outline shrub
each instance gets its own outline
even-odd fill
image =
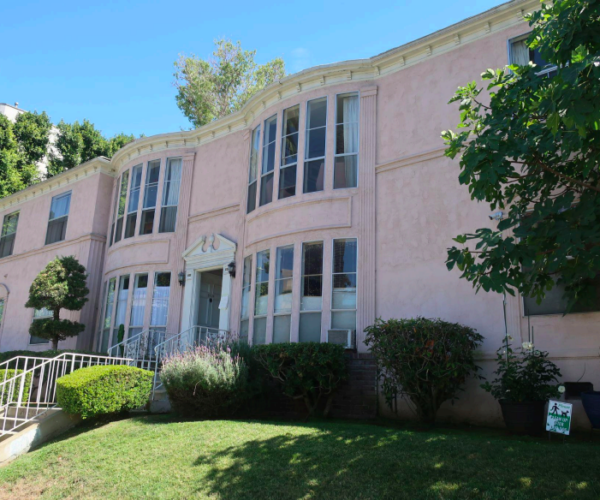
[[[3,369],[0,372],[0,393],[1,399],[0,404],[5,405],[8,401],[10,392],[12,391],[11,403],[15,403],[18,402],[18,396],[22,381],[22,378],[18,379],[15,383],[3,383],[23,372],[23,370]],[[29,398],[29,391],[31,386],[32,376],[32,372],[29,372],[25,377],[23,397],[23,402]]]
[[[481,387],[493,395],[498,400],[517,402],[525,402],[546,401],[553,397],[560,397],[558,379],[562,374],[554,363],[547,359],[549,353],[534,350],[532,345],[524,344],[525,348],[517,355],[508,343],[505,347],[501,347],[497,352],[498,369],[494,372],[498,377],[492,382],[485,382]]]
[[[283,393],[287,396],[294,399],[302,399],[306,405],[309,417],[314,414],[323,396],[327,397],[323,415],[328,416],[334,392],[347,377],[347,372],[343,346],[324,343],[293,343],[262,345],[253,348],[255,358],[271,376],[282,384]]]
[[[444,401],[456,399],[461,386],[469,375],[476,374],[479,369],[474,362],[474,351],[484,338],[471,328],[458,324],[445,322],[439,319],[428,319],[419,317],[415,319],[391,319],[387,321],[377,320],[375,324],[367,328],[366,343],[377,360],[381,370],[382,388],[388,405],[392,408],[397,395],[409,399],[415,406],[419,417],[422,421],[434,423],[437,412]]]
[[[218,346],[207,347],[201,346],[194,349],[180,354],[167,357],[162,366],[161,378],[174,409],[180,413],[205,418],[218,418],[232,416],[249,396],[248,391],[248,368],[243,359],[237,354],[232,355],[231,351],[228,347]]]
[[[57,382],[57,397],[58,405],[67,413],[79,415],[84,419],[100,415],[117,413],[142,407],[147,403],[151,392],[154,373],[134,367],[123,365],[108,365],[106,366],[95,366],[76,370],[70,374],[59,378]]]

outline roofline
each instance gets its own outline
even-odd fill
[[[11,108],[21,112],[27,112],[27,111],[21,108],[19,108],[13,105],[11,105],[7,103],[0,103],[0,106],[3,105]]]

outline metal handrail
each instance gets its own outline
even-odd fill
[[[0,382],[0,437],[9,434],[16,434],[18,428],[38,418],[51,409],[58,408],[56,397],[56,380],[60,377],[68,374],[80,368],[101,365],[117,365],[130,364],[131,358],[122,358],[73,353],[63,353],[53,358],[26,358],[24,362],[24,369],[17,374]],[[41,359],[45,360],[41,363],[35,362]]]

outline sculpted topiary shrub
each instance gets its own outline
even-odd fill
[[[484,338],[471,328],[455,323],[450,323],[437,319],[419,318],[412,319],[391,319],[387,321],[377,320],[375,324],[366,329],[366,343],[377,360],[381,370],[382,388],[388,405],[392,408],[397,396],[409,399],[414,405],[420,420],[433,424],[441,404],[448,400],[455,400],[461,387],[469,376],[477,376],[478,367],[474,361],[474,351]]]
[[[57,398],[58,406],[68,413],[78,415],[85,419],[101,415],[114,414],[142,407],[148,403],[152,388],[153,372],[125,365],[110,365],[108,366],[95,366],[76,370],[70,374],[57,379]]]
[[[334,392],[347,377],[347,371],[343,347],[335,344],[307,342],[309,343],[287,343],[253,346],[253,351],[255,358],[269,374],[273,378],[280,383],[284,394],[290,398],[303,400],[308,411],[308,416],[313,415],[318,408],[323,397],[327,398],[323,413],[326,417],[329,412]]]
[[[223,346],[200,346],[193,350],[168,357],[164,362],[160,376],[173,407],[178,413],[204,418],[218,418],[229,417],[235,414],[250,395],[248,388],[248,368],[243,359],[237,354],[233,354],[230,348]]]

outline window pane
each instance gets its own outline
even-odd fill
[[[279,199],[282,199],[293,196],[295,195],[296,185],[296,165],[280,169],[279,188]]]
[[[256,284],[255,295],[255,316],[267,315],[268,293],[268,287],[270,264],[270,253],[268,249],[257,254]]]
[[[358,94],[343,94],[337,96],[336,111],[336,124],[354,122],[359,122],[359,101]]]
[[[284,112],[282,136],[281,161],[281,165],[288,165],[296,163],[297,161],[299,129],[299,106],[294,106],[296,107],[286,109]]]
[[[357,239],[339,239],[334,241],[334,256],[333,273],[352,273],[357,271]]]
[[[134,236],[135,234],[135,228],[136,224],[137,214],[136,212],[132,212],[134,213],[130,213],[127,217],[126,223],[125,238],[129,238]]]
[[[332,314],[332,329],[343,329],[356,330],[356,311],[333,311]]]
[[[304,313],[300,315],[299,328],[299,342],[321,342],[321,312],[317,313]]]
[[[155,160],[148,163],[144,195],[143,208],[153,208],[156,206],[158,187],[158,183],[160,175],[160,160]]]
[[[317,242],[315,243],[307,243],[303,245],[303,275],[311,275],[322,274],[323,270],[323,242]]]
[[[252,256],[249,256],[244,259],[244,270],[242,288],[242,296],[241,315],[242,319],[249,318],[249,301],[251,281]]]
[[[16,233],[18,222],[19,216],[19,212],[15,213],[9,214],[4,217],[1,237],[4,237]]]
[[[315,100],[308,102],[308,109],[307,128],[325,127],[326,123],[327,103],[327,98],[323,98]]]
[[[323,191],[324,181],[324,159],[304,163],[304,193]]]
[[[49,222],[47,232],[46,241],[45,243],[46,245],[65,240],[68,216],[50,221]]]
[[[256,282],[268,282],[270,269],[270,250],[265,250],[258,253],[257,256]]]
[[[258,162],[260,139],[260,125],[254,129],[252,134],[251,147],[250,159],[249,178],[249,183],[254,182],[257,178],[258,167]]]
[[[261,187],[260,202],[260,206],[270,203],[272,201],[273,193],[273,181],[274,173],[269,173],[271,174],[266,175],[261,178]]]
[[[159,233],[174,232],[176,228],[176,223],[178,207],[177,206],[167,207],[163,206],[161,210],[161,218],[159,228]]]
[[[276,279],[291,278],[293,274],[293,269],[294,247],[290,245],[286,247],[281,247],[277,249],[277,264]]]
[[[14,233],[7,236],[0,238],[0,258],[6,257],[12,255],[14,247],[15,235]]]
[[[155,207],[157,198],[158,186],[156,185],[147,186],[145,193],[143,208],[148,208]]]
[[[292,308],[293,273],[294,246],[282,247],[277,249],[277,263],[275,289],[275,302],[274,307],[275,313],[286,312],[291,312]]]
[[[344,124],[336,125],[336,155],[344,154],[358,153],[358,142],[359,138],[358,129],[358,123],[348,123]]]
[[[511,64],[515,64],[517,65],[524,66],[528,65],[529,61],[529,49],[525,44],[525,40],[520,40],[511,44]]]
[[[273,116],[265,121],[265,130],[263,147],[262,170],[263,174],[273,171],[274,167],[275,153],[275,146],[277,117]]]
[[[273,343],[286,343],[290,342],[291,315],[285,315],[281,316],[274,316],[273,335]]]
[[[116,222],[115,229],[115,233],[114,242],[116,243],[121,240],[123,225],[123,217],[119,217]]]
[[[121,217],[125,214],[125,208],[127,193],[127,189],[129,178],[129,171],[127,171],[122,174],[121,181],[119,198],[118,209],[118,216]]]
[[[249,329],[249,321],[250,320],[246,319],[241,321],[240,326],[240,340],[247,343],[248,339]]]
[[[255,309],[255,316],[267,315],[268,296],[268,282],[264,282],[262,283],[257,283],[256,286]]]
[[[321,127],[323,128],[314,129],[307,132],[307,149],[305,157],[307,159],[316,158],[325,156],[326,127]]]
[[[50,220],[69,215],[70,206],[71,194],[70,192],[65,194],[57,196],[52,198],[50,216],[49,218]]]
[[[284,111],[283,136],[285,136],[299,132],[299,106],[293,106],[295,107],[289,108]]]
[[[266,331],[267,317],[261,318],[254,318],[253,345],[261,345],[266,343]]]
[[[248,188],[247,212],[248,213],[252,212],[255,209],[256,205],[256,197],[257,185],[257,181],[255,181],[249,185]]]
[[[147,295],[148,275],[146,274],[139,274],[135,276],[134,289],[131,308],[130,323],[131,326],[142,327],[144,323],[144,315]],[[132,329],[130,328],[129,337],[132,337]]]
[[[334,171],[334,189],[357,187],[357,179],[358,159],[358,155],[348,155],[350,156],[337,157],[335,158]]]
[[[163,206],[177,206],[179,198],[182,168],[182,159],[168,159],[167,168],[165,175],[163,194]]]
[[[119,288],[116,301],[116,305],[114,325],[111,345],[112,347],[124,339],[118,339],[118,334],[120,325],[125,325],[125,320],[129,289],[129,275],[125,276],[121,276],[119,280]]]
[[[153,229],[155,210],[151,209],[152,210],[146,210],[142,212],[142,217],[141,221],[140,234],[143,235],[152,233]]]
[[[166,326],[167,322],[170,291],[170,273],[155,273],[155,282],[152,300],[151,321],[151,326]]]

